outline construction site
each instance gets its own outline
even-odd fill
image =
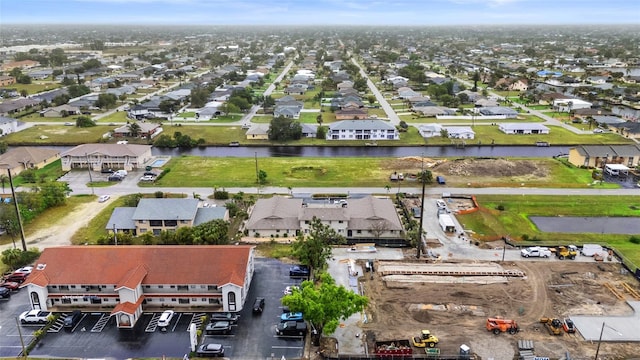
[[[416,259],[415,250],[404,249],[404,260],[376,260],[372,271],[359,278],[362,291],[371,301],[360,325],[370,354],[381,344],[410,346],[412,354],[439,354],[443,356],[457,356],[462,346],[468,346],[474,357],[480,359],[531,359],[535,357],[554,359],[594,359],[598,350],[598,359],[623,359],[638,358],[640,351],[640,294],[638,281],[617,262],[574,261],[529,261],[485,262],[469,261],[447,262],[431,259]],[[437,343],[420,344],[411,339],[419,336],[424,330],[437,339]]]

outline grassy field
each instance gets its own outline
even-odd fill
[[[338,187],[343,184],[353,187],[380,187],[381,189],[390,184],[388,177],[393,171],[404,172],[414,171],[413,165],[392,157],[386,158],[343,158],[337,159],[329,158],[259,158],[257,162],[259,168],[267,173],[268,186],[293,187]],[[184,156],[174,158],[164,167],[172,170],[154,184],[160,187],[256,187],[256,160],[251,158],[215,158]],[[488,177],[488,183],[478,177],[472,186],[484,187],[491,186],[513,186],[559,187],[587,188],[591,182],[590,171],[566,166],[562,162],[549,159],[535,159],[537,166],[548,170],[548,175],[543,178]],[[466,186],[470,178],[462,176],[458,177],[448,176],[446,181],[453,186]],[[604,184],[602,188],[615,188],[616,184]],[[407,183],[402,186],[416,185],[414,183]],[[363,177],[363,170],[367,175]]]
[[[97,122],[100,123],[125,123],[129,120],[127,116],[127,113],[123,111],[118,111],[99,119]]]
[[[44,81],[35,81],[30,84],[20,84],[16,83],[8,86],[2,87],[8,89],[15,89],[19,92],[26,90],[29,95],[33,95],[41,92],[55,89],[61,87],[60,83]]]
[[[629,235],[588,233],[574,234],[541,232],[529,219],[530,216],[605,216],[640,217],[640,196],[598,196],[596,201],[593,197],[585,196],[529,196],[477,195],[477,199],[481,209],[477,212],[456,217],[466,229],[470,229],[476,232],[478,238],[492,240],[505,236],[527,244],[533,243],[544,244],[563,244],[606,243],[622,252],[626,258],[636,264],[640,264],[640,245],[631,243]],[[500,212],[499,207],[505,209]],[[527,243],[522,240],[528,238]]]
[[[173,137],[175,132],[180,132],[184,135],[188,135],[194,139],[204,138],[207,145],[219,145],[223,144],[225,145],[232,141],[241,141],[246,138],[245,131],[239,126],[196,126],[198,125],[190,126],[169,126],[165,124],[163,127],[163,134]]]
[[[10,145],[74,145],[86,143],[97,142],[103,137],[101,136],[111,130],[115,127],[103,126],[98,126],[86,128],[78,128],[74,126],[54,125],[36,125],[25,130],[7,135],[3,139]]]

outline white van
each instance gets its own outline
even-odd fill
[[[620,170],[609,167],[609,165],[605,165],[605,171],[608,175],[613,176],[619,176],[619,171]]]

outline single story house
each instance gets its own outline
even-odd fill
[[[614,124],[610,124],[610,129],[614,130],[621,135],[629,138],[640,139],[640,122],[627,121],[623,123]]]
[[[336,116],[336,120],[341,120],[362,119],[366,119],[368,116],[368,111],[365,109],[353,108],[349,108],[351,109],[338,110],[334,112],[335,116]]]
[[[246,135],[246,139],[251,140],[267,140],[268,138],[268,133],[270,126],[270,124],[252,124],[250,128],[247,130]]]
[[[12,76],[5,75],[1,75],[0,78],[0,87],[8,86],[14,84],[16,81],[16,79]]]
[[[81,113],[80,108],[66,104],[50,108],[40,111],[40,117],[65,117],[73,115],[78,115]]]
[[[499,129],[506,134],[549,134],[549,128],[539,123],[499,123]]]
[[[151,232],[157,236],[163,231],[174,231],[181,227],[192,227],[210,221],[220,219],[225,221],[229,221],[229,214],[226,207],[201,207],[199,199],[192,199],[182,198],[178,199],[160,198],[140,199],[137,207],[120,207],[118,211],[114,211],[105,228],[111,231],[131,232],[135,235],[143,234],[147,232]]]
[[[62,170],[68,171],[74,168],[87,168],[88,166],[95,171],[99,171],[104,168],[123,169],[127,171],[140,168],[144,168],[144,164],[152,158],[150,145],[124,144],[81,144],[61,154],[62,164]]]
[[[161,311],[169,307],[178,311],[193,312],[194,307],[205,311],[227,311],[236,312],[242,310],[247,298],[254,271],[254,247],[241,245],[192,246],[161,245],[125,246],[90,246],[83,245],[55,247],[44,249],[31,274],[21,286],[27,290],[31,308],[46,311],[67,312],[81,307],[88,311],[107,311],[108,316],[114,316],[119,329],[132,329],[145,311]]]
[[[422,124],[418,126],[418,130],[421,136],[425,138],[440,136],[443,129],[442,125],[434,123],[432,124]]]
[[[10,169],[12,176],[18,175],[22,171],[26,169],[39,169],[55,161],[60,158],[60,152],[57,150],[40,147],[17,147],[9,149],[5,154],[0,155],[0,174],[7,175],[7,169]]]
[[[41,100],[39,99],[23,98],[19,99],[11,100],[0,103],[0,116],[4,117],[24,110],[40,104]]]
[[[385,121],[372,119],[365,120],[345,120],[329,124],[326,139],[329,140],[399,140],[399,132],[393,125]]]
[[[404,229],[392,202],[390,199],[371,196],[355,199],[348,199],[346,203],[335,204],[317,203],[303,203],[303,199],[275,196],[268,199],[259,199],[256,204],[245,226],[251,236],[257,237],[284,236],[294,236],[300,233],[308,234],[311,222],[315,217],[351,242],[373,241],[378,242],[394,242],[402,239]]]
[[[635,144],[631,145],[584,145],[570,148],[569,153],[569,162],[576,166],[592,168],[601,167],[606,163],[622,164],[631,168],[638,166],[640,163],[640,145]]]
[[[13,118],[2,116],[0,116],[0,136],[4,136],[18,131],[22,130],[22,128],[25,124]]]
[[[589,102],[578,99],[572,98],[565,98],[561,99],[557,99],[553,100],[553,109],[559,112],[566,112],[568,113],[574,110],[580,109],[591,108],[593,104]]]
[[[159,123],[141,122],[136,123],[140,128],[137,137],[142,138],[153,138],[162,131],[162,127]],[[127,124],[113,130],[113,137],[130,137],[131,135],[130,124]]]
[[[475,139],[475,133],[470,126],[445,126],[444,128],[447,132],[448,138],[453,139]]]
[[[518,114],[516,110],[506,107],[497,106],[491,107],[482,107],[478,109],[479,113],[484,116],[504,116],[507,118],[517,118]]]

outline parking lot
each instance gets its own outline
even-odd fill
[[[198,323],[202,313],[176,313],[165,332],[156,326],[160,313],[145,313],[136,326],[134,331],[118,330],[115,324],[115,319],[99,313],[85,313],[78,324],[73,329],[65,329],[55,324],[29,355],[36,356],[128,358],[139,357],[181,357],[189,351],[189,336],[188,329],[192,321]],[[275,327],[282,312],[280,302],[285,286],[299,284],[302,279],[290,279],[288,275],[289,266],[273,259],[256,258],[254,278],[244,308],[240,313],[240,318],[229,335],[204,335],[199,343],[219,343],[224,345],[226,357],[234,359],[262,359],[272,356],[279,359],[283,356],[290,358],[302,357],[304,347],[303,337],[276,337]],[[0,300],[0,356],[18,356],[21,350],[20,339],[15,319],[22,312],[30,309],[25,289],[15,292],[10,301]],[[251,307],[256,296],[264,297],[267,301],[262,315],[253,315]],[[33,337],[33,332],[41,326],[20,325],[26,345]]]

